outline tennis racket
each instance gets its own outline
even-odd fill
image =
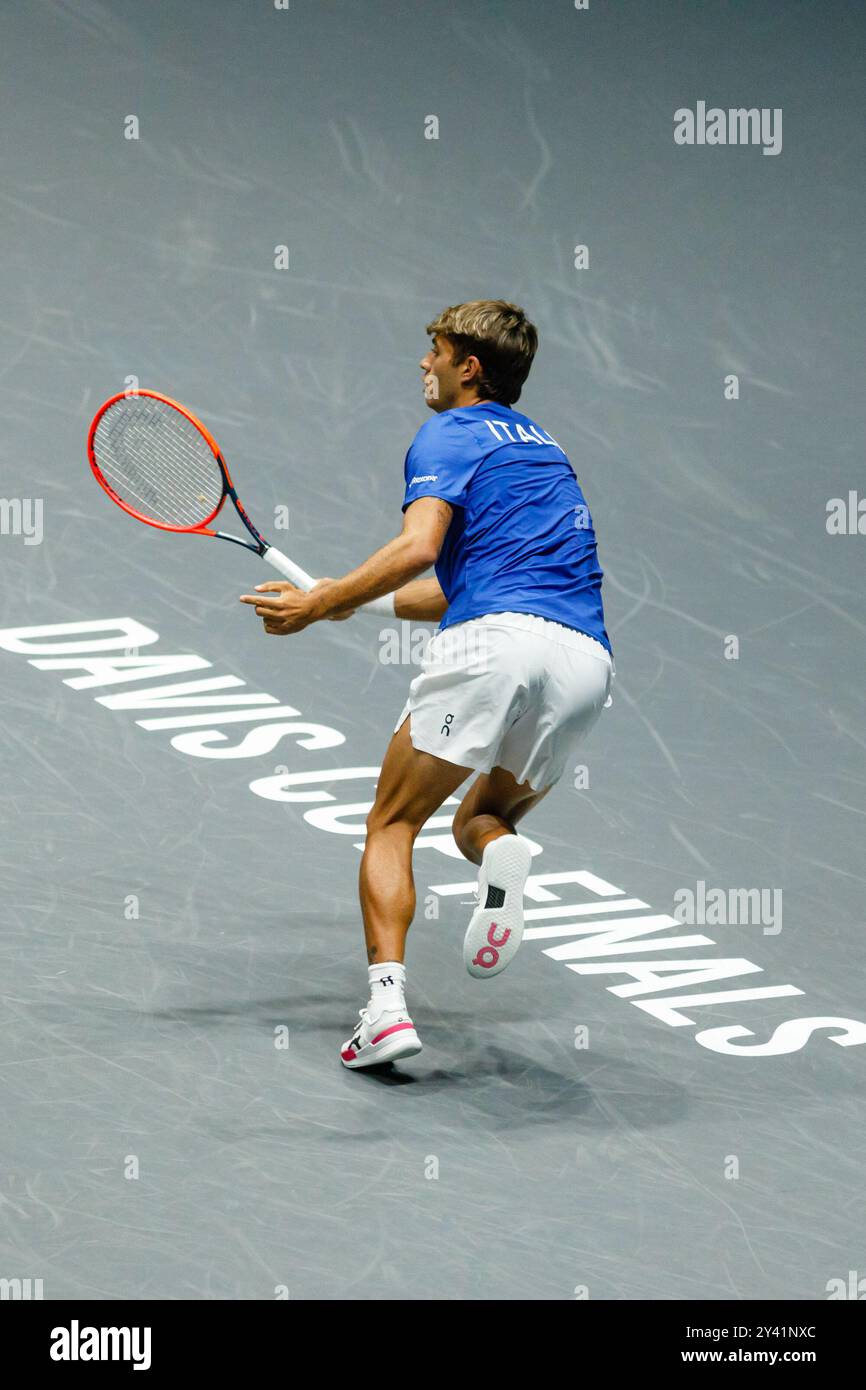
[[[114,395],[100,407],[90,427],[87,447],[91,469],[102,488],[117,505],[141,522],[166,531],[214,536],[253,551],[299,588],[308,592],[316,582],[306,571],[265,540],[253,524],[238,497],[219,447],[207,428],[186,408],[161,393],[145,390]],[[211,528],[228,497],[251,540]],[[394,596],[385,596],[363,605],[363,610],[394,616]]]

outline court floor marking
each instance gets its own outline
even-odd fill
[[[81,670],[88,674],[65,677],[63,683],[77,691],[133,682],[135,690],[92,697],[109,709],[162,711],[180,708],[199,712],[135,721],[147,730],[183,727],[190,721],[197,731],[177,734],[170,741],[176,750],[194,757],[233,759],[264,756],[288,733],[306,750],[342,746],[347,736],[329,726],[307,722],[277,722],[277,706],[293,720],[301,712],[267,694],[224,694],[247,684],[232,674],[154,687],[138,684],[145,679],[210,667],[212,663],[193,655],[140,655],[139,648],[159,642],[159,634],[131,617],[0,629],[0,649],[27,656],[28,663],[41,670]],[[569,923],[527,929],[528,940],[567,936],[573,939],[543,949],[543,953],[578,974],[626,974],[633,982],[605,988],[671,1027],[695,1026],[695,1020],[680,1010],[804,994],[793,984],[693,993],[664,992],[764,971],[746,958],[667,960],[588,959],[717,944],[699,933],[677,937],[651,935],[681,924],[669,914],[641,913],[647,904],[584,869],[529,876],[526,897],[555,906],[527,911],[527,918],[568,915]],[[832,1029],[830,1040],[843,1047],[866,1043],[866,1022],[833,1016],[796,1017],[777,1025],[767,1042],[735,1045],[734,1040],[756,1036],[744,1024],[705,1029],[695,1033],[695,1041],[707,1049],[733,1057],[776,1056],[804,1048],[814,1033]],[[288,769],[248,784],[256,794],[278,801],[337,801],[320,783],[327,780],[378,777],[378,766],[289,774]],[[356,802],[304,815],[316,830],[355,835],[361,828],[354,819],[367,812],[372,802]],[[415,847],[461,858],[451,833],[420,836]],[[224,747],[227,736],[213,725],[247,718],[266,720],[244,733],[240,743]],[[565,904],[549,888],[575,883],[598,902]],[[430,886],[439,897],[474,893],[476,880]],[[603,912],[638,912],[612,922],[596,915],[581,921],[595,907]],[[446,830],[451,817],[432,816],[427,827]]]

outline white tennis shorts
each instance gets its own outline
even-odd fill
[[[396,733],[409,715],[412,746],[454,764],[485,773],[498,766],[509,771],[520,785],[527,781],[535,791],[549,787],[561,778],[577,745],[593,726],[608,700],[613,669],[609,652],[596,640],[553,621],[536,616],[510,612],[493,614],[455,625],[437,633],[427,646],[420,674],[411,682],[408,699],[395,728]]]

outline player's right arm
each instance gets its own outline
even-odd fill
[[[413,580],[396,591],[394,595],[395,613],[398,618],[420,621],[439,621],[444,615],[448,606],[445,596],[437,579],[433,577]]]
[[[454,422],[446,412],[426,421],[416,435],[404,461],[406,488],[402,509],[408,514],[423,499],[439,499],[440,504],[447,504],[449,523],[453,508],[465,506],[468,485],[483,455],[466,426]],[[394,591],[395,613],[398,618],[422,621],[440,621],[447,611],[448,602],[436,577],[419,577],[408,581]]]

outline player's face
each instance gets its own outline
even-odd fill
[[[461,371],[452,362],[453,352],[452,345],[440,336],[434,336],[430,348],[419,364],[424,374],[424,391],[426,402],[432,410],[439,412],[452,408],[459,399],[461,387]]]

